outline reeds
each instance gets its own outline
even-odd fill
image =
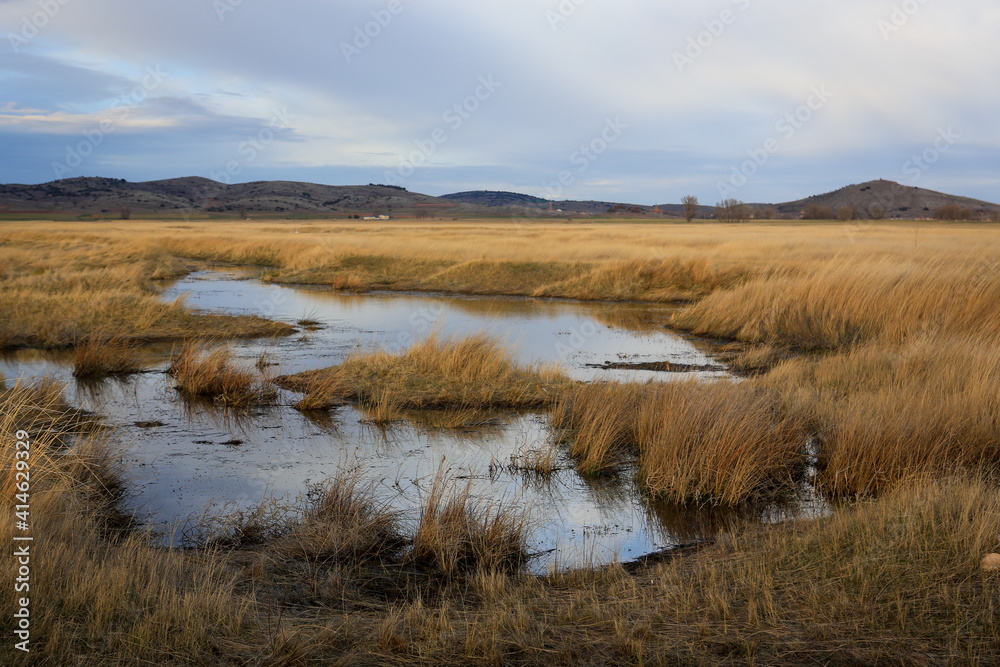
[[[759,381],[784,394],[786,399],[809,411],[820,443],[818,482],[827,493],[837,496],[877,495],[913,477],[962,471],[969,473],[994,470],[1000,461],[1000,355],[995,345],[969,337],[931,336],[918,338],[902,346],[872,344],[814,361],[805,359],[787,361]]]
[[[719,382],[710,384],[690,381],[686,382],[635,384],[602,383],[577,387],[554,411],[553,423],[570,439],[570,451],[584,474],[596,474],[614,467],[626,456],[634,456],[638,464],[638,480],[653,496],[677,503],[708,502],[732,505],[793,487],[803,470],[808,424],[804,417],[785,410],[775,393],[744,383]]]
[[[511,455],[507,470],[544,477],[548,477],[558,470],[557,463],[558,450],[555,442],[550,442],[533,447],[526,446],[516,453]]]
[[[269,378],[256,372],[251,364],[234,361],[230,347],[223,347],[212,350],[207,348],[206,343],[195,343],[185,344],[174,358],[167,372],[175,381],[177,390],[189,397],[207,399],[227,407],[242,407],[273,402],[278,394]]]
[[[1000,273],[995,262],[974,251],[917,259],[905,257],[873,257],[860,253],[823,262],[804,263],[795,275],[764,275],[730,289],[717,291],[675,317],[674,324],[698,333],[756,343],[770,343],[803,350],[835,350],[869,342],[899,344],[928,331],[943,335],[968,335],[995,340],[1000,339]]]

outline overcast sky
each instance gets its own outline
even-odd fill
[[[993,0],[715,0],[707,2],[616,0],[387,0],[344,2],[296,0],[0,0],[0,182],[36,183],[82,175],[145,180],[197,175],[224,181],[301,180],[330,184],[393,183],[433,195],[472,189],[514,190],[544,197],[666,203],[692,193],[709,205],[728,195],[751,202],[785,201],[877,178],[1000,202],[1000,4]]]

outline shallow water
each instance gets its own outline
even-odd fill
[[[454,430],[438,428],[419,416],[376,429],[354,407],[341,407],[320,420],[291,409],[299,396],[282,390],[279,405],[238,414],[182,399],[165,373],[170,345],[146,349],[148,373],[96,383],[74,382],[67,354],[23,351],[0,360],[0,370],[7,378],[53,375],[67,383],[67,397],[73,404],[103,414],[118,427],[126,446],[133,506],[141,519],[153,522],[170,540],[177,541],[193,516],[234,506],[249,507],[268,495],[292,498],[339,471],[356,469],[411,520],[439,470],[485,503],[516,503],[530,511],[534,570],[631,559],[665,547],[707,537],[738,522],[782,519],[787,515],[819,511],[808,498],[785,508],[744,509],[736,512],[682,509],[648,502],[637,490],[627,469],[617,479],[589,480],[578,475],[563,451],[557,472],[546,478],[507,469],[513,455],[547,446],[552,437],[546,416],[539,414],[500,414],[481,428]],[[664,361],[703,366],[713,362],[690,342],[661,328],[670,307],[644,304],[612,304],[512,298],[393,294],[346,295],[321,289],[265,285],[241,272],[201,271],[164,287],[164,299],[184,298],[193,308],[240,314],[253,314],[294,323],[305,318],[318,321],[321,328],[270,341],[233,342],[235,356],[251,361],[267,349],[278,363],[277,374],[337,365],[352,350],[376,345],[400,350],[433,332],[446,336],[485,332],[507,342],[522,362],[559,363],[569,375],[580,380],[669,380],[696,375],[710,382],[725,373],[666,374],[647,371],[608,371],[587,366],[612,361]]]

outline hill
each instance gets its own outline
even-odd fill
[[[905,185],[885,180],[876,180],[842,188],[835,191],[798,200],[774,205],[780,213],[798,217],[806,206],[813,205],[830,208],[834,211],[846,206],[855,207],[867,218],[876,207],[883,209],[885,218],[908,219],[933,217],[937,210],[948,205],[967,209],[976,217],[991,217],[1000,214],[1000,205],[978,200]]]
[[[451,201],[466,203],[479,206],[502,207],[514,206],[533,207],[548,207],[549,200],[524,194],[504,191],[497,191],[477,190],[443,195],[439,198]]]
[[[987,218],[1000,215],[1000,205],[982,201],[899,184],[891,181],[878,180],[845,187],[829,193],[777,204],[756,203],[748,205],[752,209],[774,208],[781,217],[792,219],[801,218],[806,207],[812,205],[829,208],[834,216],[842,206],[856,207],[862,217],[868,217],[880,207],[883,211],[883,216],[888,219],[930,218],[942,207],[951,206],[969,210],[973,218]],[[442,198],[478,206],[501,208],[519,207],[529,214],[572,214],[595,215],[618,213],[631,216],[656,214],[669,218],[682,218],[685,212],[681,204],[660,204],[655,207],[616,202],[567,200],[553,201],[518,193],[489,191],[472,191],[442,196]],[[697,216],[704,219],[714,217],[714,206],[701,205]]]
[[[520,193],[501,191],[477,190],[443,195],[439,198],[473,206],[496,209],[503,209],[512,214],[521,213],[531,215],[600,215],[613,212],[636,215],[642,215],[652,213],[655,207],[617,202],[586,200],[550,200]]]
[[[477,190],[434,197],[387,185],[337,186],[288,181],[262,181],[229,185],[196,176],[135,183],[119,179],[95,177],[79,177],[35,185],[0,185],[0,215],[34,214],[95,215],[118,217],[123,210],[133,214],[166,216],[255,213],[304,216],[385,214],[408,217],[496,215],[543,217],[612,215],[683,218],[683,208],[680,204],[642,205],[606,201],[550,200],[514,192]],[[1000,205],[880,180],[845,187],[829,193],[778,204],[751,204],[751,209],[773,208],[784,219],[799,219],[808,206],[826,208],[830,216],[843,207],[856,207],[862,217],[874,217],[877,208],[881,208],[886,219],[930,218],[941,207],[950,206],[966,210],[974,218],[1000,217]],[[712,218],[714,209],[709,205],[699,207],[698,218]]]
[[[362,214],[393,213],[418,214],[422,211],[439,214],[457,207],[456,203],[390,186],[372,184],[365,186],[334,186],[288,181],[264,181],[229,185],[198,177],[190,177],[135,183],[123,180],[97,177],[79,177],[35,185],[0,185],[0,213],[10,214],[36,212],[118,215],[124,208],[135,214],[179,214],[238,213],[242,208],[248,212],[321,214]]]

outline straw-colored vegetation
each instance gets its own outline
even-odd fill
[[[174,358],[167,372],[175,381],[176,389],[186,396],[210,400],[227,407],[246,407],[251,405],[272,403],[277,396],[277,392],[270,378],[258,371],[253,363],[236,361],[229,347],[211,348],[204,342],[192,342],[184,345]]]
[[[382,350],[356,351],[339,366],[278,378],[283,387],[306,393],[299,409],[321,409],[346,401],[358,401],[374,421],[386,421],[398,417],[401,410],[436,408],[469,409],[504,408],[536,408],[550,405],[571,382],[557,369],[544,367],[520,367],[509,351],[497,341],[483,335],[460,339],[445,339],[432,335],[401,353],[395,354]]]
[[[289,330],[259,319],[195,315],[181,303],[162,303],[149,281],[183,274],[190,258],[253,264],[271,281],[321,284],[343,289],[403,289],[685,302],[669,325],[725,341],[725,358],[751,375],[739,384],[573,387],[553,376],[527,390],[496,382],[496,355],[482,347],[476,363],[493,375],[455,363],[457,383],[438,370],[421,370],[421,358],[449,359],[448,344],[415,355],[362,354],[313,378],[303,408],[359,400],[375,419],[391,419],[407,407],[459,405],[471,410],[519,395],[539,407],[568,391],[555,411],[579,466],[591,474],[632,459],[648,492],[674,500],[731,503],[763,496],[798,481],[808,454],[816,454],[819,491],[846,500],[820,519],[731,531],[713,545],[663,564],[565,573],[539,578],[515,570],[525,556],[523,518],[509,507],[485,509],[467,497],[436,493],[410,531],[364,487],[334,479],[312,507],[299,511],[265,503],[236,517],[240,532],[191,553],[155,549],[121,512],[122,454],[106,439],[72,434],[94,428],[60,402],[54,388],[5,387],[0,395],[4,511],[13,516],[14,433],[21,428],[32,433],[32,528],[40,557],[32,564],[32,655],[9,660],[58,664],[323,664],[595,664],[992,663],[1000,650],[1000,578],[978,568],[983,554],[1000,550],[1000,434],[1000,229],[996,225],[844,224],[667,225],[458,222],[441,224],[308,222],[181,224],[141,222],[115,227],[65,223],[3,223],[0,239],[0,347],[72,345],[113,331],[130,343],[193,337],[255,335]],[[5,635],[13,636],[13,595],[0,600]],[[0,577],[13,582],[15,562],[5,559]],[[13,523],[7,522],[0,538],[11,544]]]
[[[136,356],[135,344],[129,341],[116,336],[92,338],[81,342],[75,345],[73,358],[74,370],[74,376],[82,379],[103,377],[111,375],[123,375],[135,372],[141,368]]]
[[[420,517],[408,556],[410,562],[422,564],[449,576],[464,572],[489,571],[517,572],[528,559],[527,542],[529,529],[526,510],[503,505],[491,506],[476,500],[470,494],[470,483],[463,488],[451,488],[440,470],[427,496],[422,502]]]
[[[45,223],[4,223],[0,232],[0,349],[23,347],[70,347],[81,341],[107,341],[113,338],[125,342],[148,342],[177,339],[197,335],[236,337],[287,334],[292,327],[253,317],[235,317],[192,313],[181,300],[165,303],[152,287],[152,281],[180,276],[186,272],[185,263],[155,243],[145,240],[141,234],[130,233],[124,238],[116,238],[114,231],[92,227],[58,231],[48,229]]]
[[[120,451],[109,441],[91,436],[65,450],[81,424],[50,387],[37,389],[18,385],[0,395],[0,434],[9,443],[21,428],[30,433],[32,476],[32,654],[7,653],[9,664],[426,664],[586,664],[991,663],[1000,644],[1000,576],[979,570],[981,554],[998,549],[1000,494],[994,480],[965,477],[909,481],[876,500],[857,503],[818,520],[741,530],[696,553],[641,569],[604,568],[533,577],[511,568],[524,558],[524,519],[507,508],[483,509],[462,492],[435,485],[409,540],[396,516],[350,473],[315,488],[303,512],[269,512],[282,517],[269,540],[236,540],[211,549],[173,551],[157,548],[119,518],[116,489],[121,488]],[[6,475],[0,507],[12,516],[15,448],[5,447],[0,455]],[[13,637],[14,595],[0,601],[4,632]],[[15,559],[4,559],[0,575],[14,581]],[[7,522],[0,537],[11,543],[13,523]]]
[[[711,502],[734,504],[794,487],[804,469],[807,422],[803,415],[784,410],[778,396],[749,382],[738,384],[724,382],[712,384],[691,381],[640,385],[592,384],[575,388],[554,411],[553,424],[569,432],[571,454],[579,460],[580,471],[593,475],[614,466],[627,456],[637,459],[639,481],[650,494],[674,502]]]
[[[993,465],[997,461],[995,432],[984,415],[996,414],[989,379],[998,367],[992,352],[1000,337],[1000,228],[991,224],[891,223],[640,224],[464,221],[440,223],[391,222],[374,225],[332,221],[175,223],[137,222],[114,226],[85,223],[5,223],[0,234],[0,346],[57,346],[94,338],[125,323],[122,339],[141,341],[210,334],[225,336],[276,333],[280,326],[255,319],[194,315],[181,303],[165,304],[147,286],[151,279],[180,275],[191,258],[254,265],[268,281],[322,284],[351,289],[396,289],[691,302],[668,323],[699,335],[731,340],[727,357],[737,367],[769,378],[785,409],[807,417],[818,445],[824,489],[839,495],[878,493],[913,475]],[[404,397],[381,382],[370,386],[362,405],[372,421],[395,419],[407,403],[421,404],[440,387],[403,387]],[[316,383],[300,405],[304,409],[328,409],[360,388],[353,379],[327,373],[325,389]],[[955,381],[928,382],[950,368],[960,375]],[[599,470],[606,460],[597,455],[582,468]],[[846,371],[836,380],[836,368],[858,368],[861,375]]]

